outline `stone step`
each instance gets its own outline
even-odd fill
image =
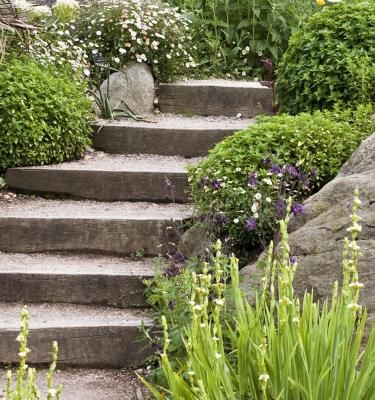
[[[0,253],[0,302],[54,303],[71,303],[80,304],[123,307],[143,307],[147,304],[144,295],[145,287],[141,279],[153,277],[154,265],[152,258],[139,261],[134,261],[125,258],[94,255],[55,254],[46,253],[38,254]]]
[[[192,157],[205,156],[214,145],[235,132],[243,129],[252,124],[255,120],[218,117],[187,117],[161,114],[157,116],[150,116],[150,122],[135,121],[128,119],[104,123],[98,122],[93,125],[94,132],[93,143],[94,148],[110,153],[121,154],[156,154],[168,156],[180,155],[186,157]]]
[[[91,201],[55,200],[50,200],[38,198],[22,198],[9,203],[0,203],[0,251],[7,252],[33,253],[51,251],[58,251],[91,252],[124,255],[128,255],[142,249],[145,256],[153,256],[166,253],[167,249],[176,249],[171,243],[176,243],[179,238],[178,232],[184,219],[191,217],[192,211],[189,206],[180,204],[164,204],[119,202],[107,203]]]
[[[59,366],[67,366],[89,368],[118,368],[142,365],[146,356],[150,354],[150,348],[145,347],[145,343],[138,340],[140,336],[140,326],[144,322],[146,326],[151,326],[152,322],[144,313],[121,309],[60,304],[51,305],[41,304],[30,304],[29,308],[30,314],[30,326],[29,347],[31,351],[28,356],[29,364],[45,364],[50,362],[52,341],[57,340],[59,347]],[[0,363],[5,364],[16,363],[18,359],[18,349],[19,343],[15,340],[19,331],[19,317],[22,306],[20,303],[0,303]]]
[[[186,169],[188,160],[178,157],[172,157],[145,155],[112,155],[101,153],[93,153],[82,160],[53,165],[38,167],[12,168],[7,170],[5,179],[8,186],[14,189],[29,193],[49,193],[105,201],[172,201],[183,202],[187,201],[187,190],[188,186]],[[167,182],[172,183],[173,189],[168,186]],[[197,162],[196,158],[190,162]]]
[[[61,384],[63,386],[62,399],[67,400],[144,400],[149,398],[146,394],[145,386],[139,380],[134,372],[128,371],[109,369],[97,369],[67,368],[60,371],[58,362],[58,368],[54,376],[55,387]],[[48,370],[44,368],[38,368],[37,379],[37,383],[44,400],[47,394],[47,385],[46,377]],[[0,370],[0,399],[4,399],[5,381],[6,371]],[[2,394],[1,389],[4,389]]]
[[[209,116],[225,116],[234,117],[239,113],[245,118],[252,118],[261,114],[272,114],[274,111],[272,89],[262,85],[258,82],[234,81],[215,79],[207,80],[195,80],[171,83],[163,83],[159,85],[159,108],[162,113],[168,113],[181,114],[190,116],[194,115]]]

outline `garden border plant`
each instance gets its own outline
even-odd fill
[[[272,243],[269,249],[262,292],[256,295],[255,305],[250,305],[239,288],[238,261],[234,256],[230,259],[231,288],[234,301],[230,306],[232,314],[223,316],[223,310],[228,307],[225,297],[225,288],[222,278],[224,272],[221,263],[208,264],[201,274],[191,273],[192,279],[191,299],[189,303],[192,317],[184,337],[185,357],[177,360],[178,369],[172,366],[169,356],[169,327],[164,316],[162,323],[164,330],[164,345],[161,354],[161,364],[168,383],[167,387],[160,389],[142,379],[157,399],[177,399],[222,400],[243,398],[268,399],[319,400],[323,399],[374,400],[375,382],[372,378],[375,372],[375,326],[371,330],[367,342],[363,344],[367,311],[357,303],[361,286],[357,268],[359,249],[357,242],[358,234],[361,230],[358,213],[360,202],[356,189],[351,217],[352,224],[347,230],[350,236],[344,240],[343,257],[343,279],[342,288],[335,282],[331,301],[326,300],[320,304],[313,301],[313,293],[307,293],[301,301],[294,296],[293,280],[297,265],[296,259],[290,255],[287,229],[289,214],[280,224],[282,240],[279,252],[275,259]],[[220,257],[220,244],[216,255]],[[290,212],[291,200],[287,210]]]

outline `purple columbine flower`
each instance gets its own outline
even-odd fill
[[[293,177],[299,177],[300,173],[298,170],[298,169],[291,165],[286,165],[285,168],[285,172],[289,175]]]
[[[286,203],[284,199],[283,198],[279,198],[276,203],[275,206],[277,219],[278,218],[280,219],[285,217]]]
[[[211,184],[212,189],[217,190],[219,190],[221,188],[221,184],[220,181],[217,180],[217,179],[213,179],[215,180],[212,180],[210,184]]]
[[[290,264],[296,264],[297,262],[297,256],[293,255],[289,257],[289,260]]]
[[[263,158],[262,163],[263,165],[270,166],[272,161],[270,157],[268,157],[264,159]]]
[[[220,214],[215,214],[213,218],[213,222],[218,225],[225,225],[229,223],[230,221],[228,217],[224,214],[222,214],[218,213]]]
[[[252,231],[256,230],[257,224],[256,220],[253,218],[247,218],[245,222],[245,227],[247,231]]]
[[[198,187],[202,189],[207,185],[207,180],[208,182],[207,178],[201,178],[198,184]]]
[[[248,176],[248,182],[247,180],[248,186],[249,186],[254,189],[258,188],[257,187],[258,181],[258,175],[255,171]]]
[[[163,275],[169,278],[177,276],[181,274],[181,267],[175,264],[172,264],[164,268],[163,273]]]
[[[304,214],[305,210],[302,204],[297,203],[293,203],[291,207],[292,214],[296,216],[299,215]]]
[[[269,171],[270,172],[273,174],[277,175],[283,172],[282,168],[278,165],[274,164],[270,166]]]

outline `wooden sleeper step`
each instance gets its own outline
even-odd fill
[[[176,248],[171,243],[176,244],[179,239],[178,232],[182,225],[184,219],[191,217],[192,211],[189,206],[176,204],[131,203],[124,202],[106,203],[92,201],[50,200],[35,198],[29,198],[14,202],[0,204],[0,251],[27,253],[73,251],[83,253],[92,253],[115,254],[123,256],[128,255],[142,249],[145,256],[158,256]]]
[[[46,253],[38,254],[0,253],[0,302],[53,303],[68,303],[122,307],[143,307],[147,305],[144,295],[145,287],[142,280],[153,276],[154,267],[152,258],[139,261],[133,261],[125,258],[94,255],[64,254],[54,254]]]
[[[145,359],[151,352],[145,342],[139,341],[141,324],[151,327],[152,321],[143,313],[120,309],[59,304],[54,305],[46,304],[33,304],[29,306],[30,316],[30,326],[29,347],[31,351],[28,356],[28,363],[33,364],[48,364],[51,360],[52,341],[57,341],[59,348],[59,367],[66,366],[88,368],[121,368],[142,365]],[[0,364],[12,364],[18,362],[18,351],[19,343],[15,340],[19,332],[19,317],[23,304],[15,303],[0,303]]]
[[[213,79],[211,80],[198,80],[170,83],[162,83],[159,87],[159,107],[161,112],[187,115],[216,116],[224,116],[235,117],[239,114],[245,118],[253,118],[258,115],[263,114],[274,114],[272,89],[257,82],[235,81]]]

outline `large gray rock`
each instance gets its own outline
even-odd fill
[[[358,187],[362,204],[359,214],[362,218],[362,230],[358,244],[361,248],[362,255],[359,262],[359,269],[360,281],[365,285],[362,290],[361,300],[367,307],[370,313],[375,313],[375,134],[363,143],[342,168],[338,176],[305,202],[306,214],[291,221],[290,228],[290,240],[291,254],[298,256],[299,261],[295,281],[295,288],[298,295],[303,295],[304,291],[313,289],[315,294],[319,298],[331,296],[334,280],[340,280],[342,275],[341,260],[343,238],[347,235],[346,229],[351,223],[349,215],[351,211],[354,189]],[[251,297],[260,283],[262,272],[257,265],[252,264],[241,270],[243,290]]]
[[[183,255],[185,259],[192,257],[199,256],[203,255],[210,242],[208,233],[207,228],[204,224],[200,223],[196,223],[186,231],[182,235],[179,242],[178,247],[179,252]]]
[[[109,78],[109,85],[108,96],[112,107],[117,107],[124,103],[137,115],[146,115],[152,113],[154,108],[155,88],[154,80],[150,69],[148,65],[144,63],[130,62],[121,71],[111,74]],[[107,91],[107,79],[101,84],[101,90],[104,95]]]

